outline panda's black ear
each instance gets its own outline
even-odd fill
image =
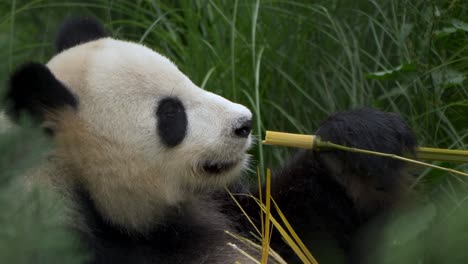
[[[52,111],[67,107],[78,108],[78,101],[72,93],[67,89],[65,85],[61,83],[45,65],[37,63],[30,63],[24,65],[14,72],[11,76],[6,94],[7,108],[7,113],[13,121],[17,121],[23,112],[30,114],[36,121],[43,122],[47,111]]]
[[[79,18],[70,18],[65,21],[60,28],[56,38],[56,49],[58,53],[62,51],[78,45],[84,43],[102,38],[107,37],[107,35],[101,23],[95,19],[86,17]]]

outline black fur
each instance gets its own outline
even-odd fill
[[[362,108],[353,111],[338,113],[329,117],[325,121],[316,132],[321,139],[350,147],[364,147],[369,150],[376,150],[386,153],[399,154],[407,152],[411,153],[414,147],[417,143],[414,135],[402,119],[396,114],[383,112],[370,108]],[[403,162],[393,159],[363,154],[341,151],[334,151],[332,158],[338,160],[346,168],[339,168],[352,173],[365,173],[370,177],[374,177],[375,188],[384,190],[388,190],[394,188],[396,183],[394,174],[403,166]]]
[[[67,20],[62,25],[56,38],[56,49],[58,53],[62,51],[78,45],[84,43],[102,38],[107,37],[107,34],[104,29],[100,22],[93,18],[71,18]]]
[[[272,196],[296,231],[314,255],[319,258],[319,263],[364,263],[362,250],[365,246],[360,244],[363,229],[371,222],[381,220],[399,198],[396,188],[401,188],[400,182],[406,177],[403,171],[404,164],[385,158],[344,153],[340,151],[317,152],[313,151],[299,151],[295,157],[273,175],[272,184]],[[331,115],[319,128],[318,133],[322,138],[330,141],[360,148],[392,153],[401,155],[405,151],[412,152],[416,145],[415,137],[403,120],[396,114],[382,112],[367,108]],[[365,207],[352,197],[352,181],[365,182],[370,189],[378,189],[375,194],[362,193],[369,199],[384,197],[376,207],[373,203],[365,203]],[[276,250],[290,263],[302,263],[280,237],[278,232],[274,232],[271,242],[272,248]],[[245,232],[251,225],[237,209],[235,204],[230,204],[228,199],[226,212],[234,222],[241,223],[238,227],[239,232]],[[257,203],[248,198],[238,197],[243,207],[259,226],[260,222]],[[333,163],[329,163],[330,158],[340,160],[340,175],[338,175]],[[345,175],[351,178],[346,181],[339,179]],[[322,155],[327,155],[327,163],[323,159]]]
[[[40,122],[44,121],[44,116],[47,111],[55,110],[67,107],[78,108],[78,101],[68,89],[58,80],[54,76],[50,70],[44,65],[37,63],[30,63],[24,65],[15,72],[10,79],[8,89],[6,94],[7,106],[7,112],[13,120],[17,121],[21,113],[25,112],[29,114],[36,120]]]
[[[219,221],[215,214],[204,208],[195,209],[191,204],[184,204],[180,206],[166,209],[164,220],[154,230],[141,234],[116,225],[106,219],[100,214],[88,192],[82,188],[75,188],[75,194],[80,202],[81,210],[85,216],[87,225],[92,233],[80,232],[83,239],[92,253],[90,264],[123,264],[132,263],[136,264],[151,263],[165,264],[188,263],[212,263],[208,260],[216,255],[209,256],[215,246],[223,246],[224,231],[227,227],[223,220]]]
[[[169,97],[161,100],[158,104],[156,112],[157,122],[157,126],[159,137],[163,144],[169,147],[174,147],[182,142],[186,135],[187,129],[188,124],[187,117],[184,106],[180,100],[174,97]]]
[[[349,193],[351,187],[337,179],[336,171],[323,161],[321,152],[307,151],[299,151],[296,156],[274,175],[272,181],[272,196],[303,241],[320,263],[364,263],[360,238],[363,228],[376,219],[380,219],[394,204],[390,199],[370,212],[360,208],[359,202],[354,200]],[[225,242],[222,236],[222,228],[228,229],[233,228],[245,236],[251,236],[252,227],[238,207],[227,195],[220,193],[201,198],[208,205],[215,201],[224,203],[221,211],[209,205],[203,210],[194,210],[190,201],[168,210],[164,223],[143,236],[114,225],[102,217],[87,193],[82,191],[78,196],[83,202],[83,210],[92,233],[83,235],[94,255],[92,263],[195,263],[201,262],[200,256],[207,256],[213,251],[213,247]],[[416,141],[411,131],[397,115],[366,108],[337,114],[327,119],[318,130],[322,137],[342,144],[346,143],[359,148],[391,152],[397,154],[414,149]],[[371,157],[348,155],[335,151],[327,152],[345,163],[344,172],[354,180],[359,180],[362,175],[373,178],[387,177],[385,183],[393,186],[404,177],[403,164],[388,166],[392,161],[385,159],[370,160],[368,164],[362,164]],[[302,263],[275,230],[271,240],[271,246],[289,263]],[[239,195],[238,200],[253,222],[260,226],[259,207],[253,200]],[[383,188],[378,190],[383,196],[392,194],[392,188]],[[248,186],[240,184],[238,189],[244,192],[249,190]],[[215,225],[221,221],[230,224],[223,227]],[[250,190],[255,196],[257,188],[253,187]],[[364,138],[352,140],[360,135]],[[230,263],[233,259],[227,259],[225,263]],[[344,133],[350,131],[354,134]]]
[[[346,188],[337,183],[323,165],[317,159],[317,153],[310,151],[300,151],[279,173],[274,174],[272,195],[296,231],[316,257],[319,258],[320,263],[334,263],[339,259],[345,258],[352,245],[353,235],[364,221],[362,217],[358,212],[352,200],[347,194]],[[283,240],[279,238],[278,234],[274,234],[272,243],[272,247],[277,249],[292,263],[300,263],[293,252],[284,244]],[[323,252],[329,252],[331,249],[340,255],[330,256]]]
[[[234,135],[240,137],[246,138],[249,136],[252,129],[252,120],[250,119],[242,119],[237,122],[239,123],[238,125],[234,130]]]

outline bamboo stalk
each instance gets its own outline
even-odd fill
[[[424,147],[419,147],[416,151],[416,155],[418,159],[433,161],[441,161],[457,163],[468,163],[468,151],[464,150],[456,150],[444,149]]]
[[[266,131],[265,140],[261,143],[268,145],[276,145],[309,149],[325,149],[330,147],[315,136],[313,135],[307,135],[287,133],[271,131]],[[441,161],[459,163],[468,163],[468,151],[464,150],[456,150],[422,147],[416,148],[416,156],[418,159],[432,161]]]
[[[261,143],[269,145],[277,145],[291,147],[303,148],[310,149],[314,148],[314,141],[315,137],[314,135],[310,135],[296,134],[280,132],[270,131],[266,131],[265,140]]]
[[[268,259],[270,244],[270,227],[271,205],[271,172],[268,168],[267,170],[266,179],[266,188],[265,201],[266,213],[265,211],[264,235],[262,238],[262,255],[261,264],[266,264],[268,263]]]
[[[318,150],[329,149],[335,149],[366,154],[381,156],[401,160],[412,163],[445,171],[447,172],[464,176],[468,176],[468,173],[457,171],[452,169],[446,168],[400,156],[392,154],[354,148],[348,147],[325,141],[320,140],[317,136],[311,135],[303,135],[270,131],[266,131],[265,140],[261,143],[269,145],[277,145],[294,147]],[[460,150],[437,149],[433,148],[421,147],[416,149],[416,157],[419,159],[435,161],[442,161],[464,163],[468,163],[468,151]]]

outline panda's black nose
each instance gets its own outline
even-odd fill
[[[239,137],[246,138],[248,137],[252,129],[252,120],[250,119],[242,119],[240,120],[239,120],[237,125],[234,131],[234,134]]]

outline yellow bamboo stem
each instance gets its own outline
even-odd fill
[[[419,147],[416,151],[417,158],[419,159],[433,161],[441,161],[459,163],[468,163],[468,151],[464,150],[458,150],[444,149],[424,147]]]
[[[267,170],[266,179],[266,184],[265,205],[266,209],[265,216],[265,222],[263,226],[265,228],[262,240],[262,255],[261,264],[267,264],[268,260],[269,251],[270,239],[270,227],[271,205],[271,172],[268,168]]]
[[[276,145],[309,149],[325,149],[328,147],[321,142],[316,136],[312,135],[307,135],[270,131],[266,131],[265,140],[261,143],[268,145]],[[468,163],[468,150],[455,150],[434,148],[424,147],[420,147],[416,149],[416,156],[418,159],[432,161],[441,161],[459,163]]]
[[[269,145],[278,145],[282,146],[302,148],[311,149],[314,147],[314,143],[315,135],[308,135],[296,134],[280,132],[270,131],[266,131],[265,140],[261,143]]]
[[[302,135],[270,131],[267,131],[263,144],[286,146],[318,150],[325,149],[335,149],[366,154],[381,156],[401,160],[408,162],[445,171],[447,172],[464,176],[468,176],[468,173],[457,171],[452,169],[446,168],[431,164],[392,154],[354,148],[340,145],[330,142],[320,140],[319,138],[313,135]],[[416,149],[416,157],[420,159],[436,161],[442,161],[455,162],[468,163],[468,151],[460,150],[454,150],[430,148],[423,147]]]

